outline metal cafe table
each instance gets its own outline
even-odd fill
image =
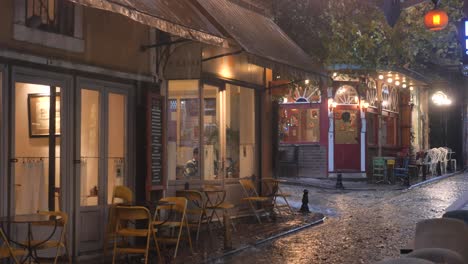
[[[51,239],[55,233],[57,226],[57,222],[59,219],[59,217],[39,214],[34,214],[18,215],[6,217],[0,217],[0,222],[8,224],[27,224],[27,239],[26,243],[12,240],[8,235],[8,240],[12,243],[24,248],[27,249],[28,253],[24,258],[21,263],[26,263],[28,260],[28,263],[40,263],[37,257],[34,252],[37,248]],[[32,226],[34,224],[45,224],[54,222],[54,227],[51,233],[47,237],[46,239],[42,240],[38,243],[31,244],[33,239]]]

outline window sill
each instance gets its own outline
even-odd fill
[[[35,29],[31,28],[21,24],[14,24],[14,29],[13,38],[18,41],[22,41],[30,43],[37,44],[48,47],[53,48],[59,49],[72,52],[80,53],[84,52],[84,40],[68,36],[53,33]]]

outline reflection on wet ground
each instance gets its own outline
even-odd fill
[[[448,206],[456,200],[463,192],[468,191],[468,174],[462,174],[411,190],[397,191],[393,190],[383,191],[346,191],[324,190],[309,188],[309,206],[311,210],[324,213],[328,218],[324,224],[278,239],[259,247],[250,249],[236,255],[217,261],[217,263],[266,263],[270,264],[284,263],[371,263],[380,260],[399,256],[399,249],[407,247],[413,237],[415,225],[421,219],[440,217]],[[301,204],[302,192],[304,188],[299,186],[282,186],[283,191],[296,194],[290,200],[294,208],[299,208]]]

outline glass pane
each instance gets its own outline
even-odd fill
[[[15,166],[15,206],[16,214],[25,214],[34,213],[40,210],[49,210],[48,204],[49,180],[49,132],[50,86],[25,83],[15,83],[15,111],[14,126],[15,146],[15,156],[18,160]],[[54,192],[56,195],[55,208],[59,208],[59,201],[58,196],[60,188],[60,137],[56,137],[55,154],[55,184],[56,188]],[[60,88],[56,88],[57,97],[56,112],[56,133],[60,135],[60,122],[61,118],[60,103]]]
[[[279,119],[280,143],[295,143],[318,142],[320,138],[320,130],[319,109],[296,109],[286,108],[280,107]]]
[[[108,142],[108,185],[108,203],[112,204],[112,196],[114,187],[118,185],[124,185],[126,159],[125,158],[126,114],[126,96],[121,94],[109,93],[109,112]]]
[[[199,85],[197,80],[185,80],[181,81],[169,81],[168,92],[168,102],[169,106],[168,117],[168,170],[169,180],[200,179],[200,165],[198,161],[198,157],[200,134],[200,113],[199,108],[200,104],[199,91]]]
[[[335,110],[334,117],[335,115],[335,144],[358,144],[359,142],[358,135],[359,131],[358,126],[358,122],[357,118],[359,117],[359,112],[355,110]]]
[[[204,125],[204,134],[203,157],[204,161],[203,172],[204,179],[209,180],[221,178],[220,164],[220,157],[221,153],[220,146],[220,137],[219,133],[220,119],[220,96],[218,87],[206,85],[204,85],[204,115],[203,119]]]
[[[232,85],[227,85],[226,93],[225,118],[226,157],[225,164],[226,172],[226,178],[233,178],[250,176],[255,173],[255,109],[254,90]]]
[[[80,148],[81,152],[81,179],[80,190],[81,188],[80,203],[83,206],[92,206],[98,204],[99,160],[99,140],[100,102],[99,104],[100,96],[99,91],[82,89],[81,92],[81,144]]]

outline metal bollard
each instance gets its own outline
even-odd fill
[[[305,213],[309,213],[310,211],[308,205],[308,190],[306,189],[304,189],[303,194],[302,200],[302,204],[300,210],[300,212]]]
[[[334,186],[338,189],[344,189],[344,187],[342,181],[342,174],[340,173],[338,173],[336,182],[336,186]]]

